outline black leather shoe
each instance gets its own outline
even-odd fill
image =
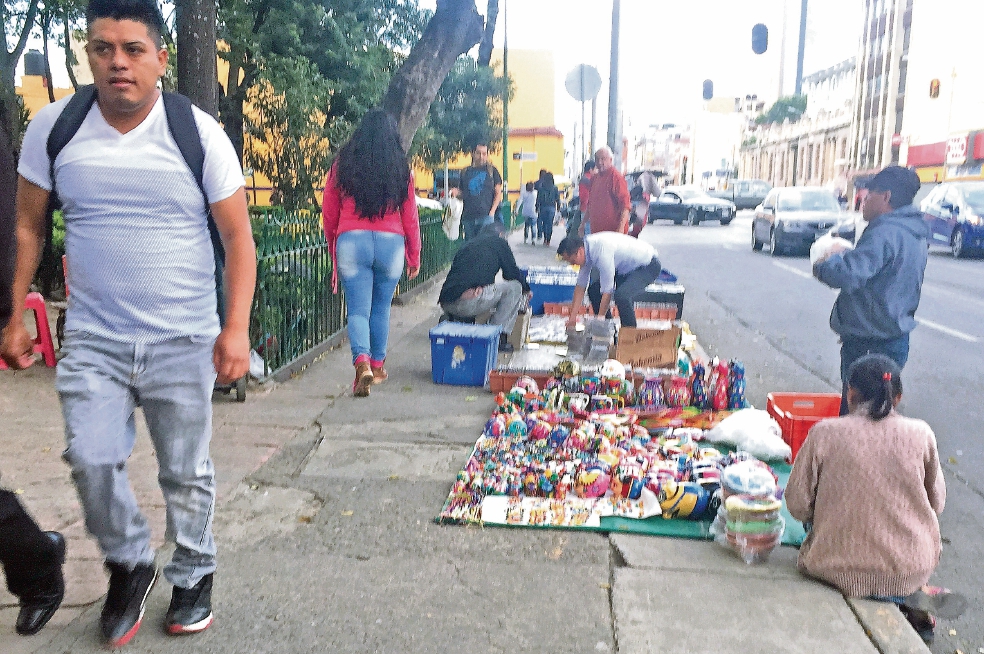
[[[42,576],[36,588],[21,597],[20,608],[15,627],[18,634],[23,635],[32,635],[38,633],[49,621],[59,607],[64,597],[65,587],[62,567],[65,559],[66,543],[64,538],[59,532],[46,532],[47,536],[52,540],[55,546],[55,559],[52,563],[50,572]]]

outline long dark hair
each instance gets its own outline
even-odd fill
[[[902,394],[901,370],[893,360],[883,354],[868,354],[855,361],[851,366],[848,373],[848,386],[860,394],[864,403],[868,404],[868,415],[876,421],[886,417],[894,407],[894,399]]]
[[[389,113],[379,108],[369,110],[350,139],[339,151],[336,163],[337,186],[346,194],[354,198],[357,213],[364,218],[377,221],[386,213],[396,210],[408,197],[410,171],[406,154],[400,143],[396,122]]]

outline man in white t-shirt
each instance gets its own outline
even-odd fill
[[[17,257],[12,304],[19,312],[35,272],[44,239],[45,208],[53,186],[62,202],[65,220],[69,299],[63,358],[58,365],[57,382],[66,428],[66,458],[85,514],[86,528],[98,540],[111,578],[101,617],[102,631],[112,649],[126,644],[139,630],[147,597],[157,577],[149,527],[138,507],[127,476],[127,461],[135,441],[135,407],[142,407],[158,461],[160,483],[167,509],[167,534],[177,546],[164,574],[174,587],[164,627],[172,634],[199,632],[212,624],[211,591],[216,551],[211,529],[215,500],[214,470],[209,452],[212,389],[215,381],[228,382],[247,373],[249,352],[248,326],[256,263],[240,163],[228,139],[213,118],[196,109],[194,115],[204,151],[203,186],[226,254],[224,275],[225,319],[221,328],[216,308],[215,259],[207,224],[205,199],[170,133],[158,83],[166,68],[168,53],[161,40],[162,20],[153,0],[91,0],[87,11],[88,41],[86,49],[98,96],[78,131],[50,166],[46,151],[47,137],[66,100],[47,106],[36,115],[25,135],[19,167]],[[31,342],[20,320],[12,320],[3,333],[0,354],[14,369],[30,366]]]

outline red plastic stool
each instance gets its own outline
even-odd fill
[[[37,336],[34,340],[34,353],[41,353],[46,366],[55,367],[56,363],[55,352],[43,297],[40,293],[32,292],[26,296],[24,309],[33,311],[34,313]],[[0,369],[7,369],[6,364],[0,359]]]

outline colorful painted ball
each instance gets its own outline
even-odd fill
[[[663,518],[686,518],[694,520],[702,519],[707,512],[710,502],[711,494],[698,484],[690,482],[679,483],[667,480],[663,483],[659,497]]]

